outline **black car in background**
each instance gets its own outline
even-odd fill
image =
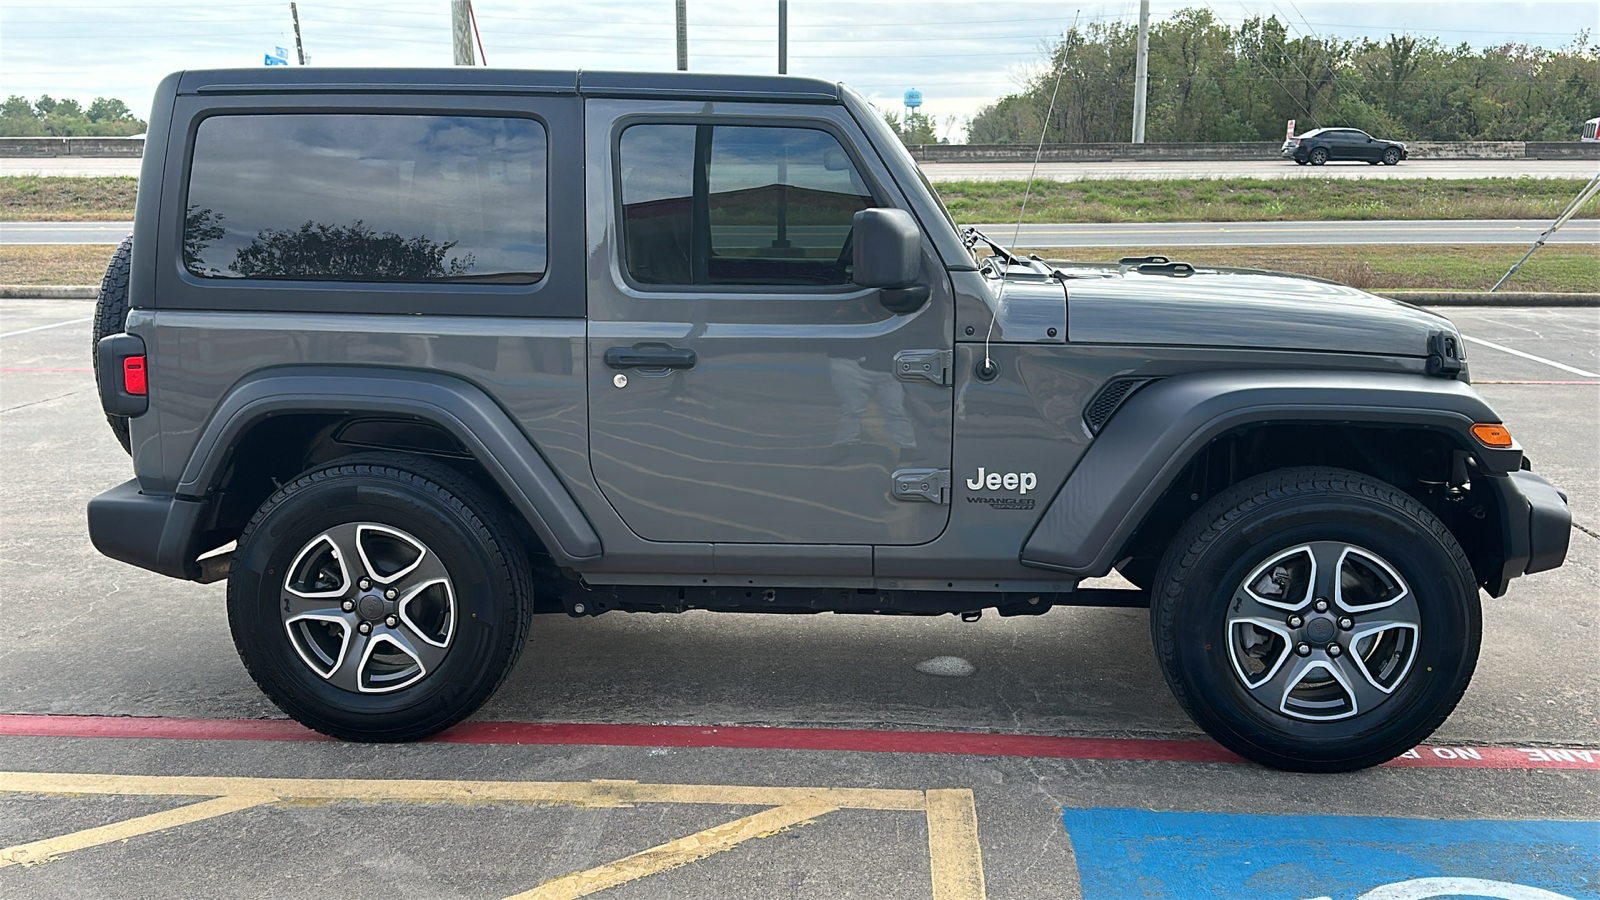
[[[1362,161],[1372,164],[1396,165],[1409,155],[1405,143],[1377,139],[1358,129],[1346,128],[1318,128],[1299,136],[1286,138],[1279,154],[1284,158],[1291,158],[1298,164],[1322,165],[1330,161]]]

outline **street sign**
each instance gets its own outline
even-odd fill
[[[282,47],[274,47],[274,54],[268,54],[264,55],[264,65],[289,65],[287,48]]]
[[[913,89],[905,92],[904,97],[904,106],[915,109],[921,106],[923,99],[922,92],[918,90]]]
[[[1287,120],[1286,139],[1294,137],[1295,133],[1296,120],[1292,119]]]

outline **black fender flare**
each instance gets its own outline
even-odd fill
[[[466,380],[433,372],[353,366],[297,366],[260,370],[237,383],[223,399],[203,429],[175,490],[178,499],[203,498],[217,484],[238,440],[254,425],[274,415],[320,412],[413,417],[444,429],[469,451],[528,522],[553,557],[566,566],[601,557],[603,550],[598,534],[531,439],[486,392]]]
[[[1019,554],[1022,564],[1090,577],[1108,574],[1119,551],[1190,459],[1214,439],[1231,430],[1252,424],[1313,421],[1422,427],[1453,434],[1461,448],[1472,452],[1481,471],[1500,476],[1518,470],[1522,461],[1521,449],[1489,449],[1469,436],[1472,424],[1502,421],[1470,385],[1463,382],[1403,373],[1254,370],[1197,373],[1161,379],[1140,389],[1120,407],[1082,457],[1041,516]]]

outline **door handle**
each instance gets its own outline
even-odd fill
[[[643,344],[630,347],[614,347],[607,349],[604,355],[604,361],[609,367],[621,369],[629,368],[678,369],[692,368],[697,363],[697,355],[693,349],[654,344]]]

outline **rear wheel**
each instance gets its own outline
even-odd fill
[[[1295,158],[1295,163],[1302,166],[1307,164],[1307,160]]]
[[[100,287],[92,329],[91,366],[95,369],[98,388],[97,346],[100,338],[122,332],[125,328],[129,297],[129,281],[131,266],[132,235],[128,235],[117,248],[108,265]],[[128,417],[107,415],[107,420],[114,435],[124,450],[132,452]]]
[[[363,741],[405,741],[427,737],[463,719],[488,698],[512,668],[524,643],[533,608],[528,564],[514,534],[490,499],[458,473],[434,462],[390,453],[348,459],[309,473],[284,486],[264,503],[239,539],[228,588],[229,619],[238,652],[258,685],[283,711],[310,728],[340,738]]]
[[[1175,538],[1156,577],[1152,606],[1153,639],[1165,676],[1180,704],[1214,739],[1247,758],[1278,768],[1302,771],[1344,771],[1383,763],[1423,741],[1448,717],[1468,685],[1478,654],[1481,625],[1475,578],[1457,542],[1439,520],[1403,491],[1364,475],[1337,469],[1290,469],[1265,475],[1231,488],[1198,512]]]
[[[1382,159],[1383,164],[1389,166],[1397,165],[1401,159],[1401,154],[1399,149],[1391,147],[1385,150]]]
[[[1329,158],[1329,152],[1324,148],[1319,147],[1313,149],[1309,155],[1309,161],[1311,165],[1320,166],[1325,164]]]

